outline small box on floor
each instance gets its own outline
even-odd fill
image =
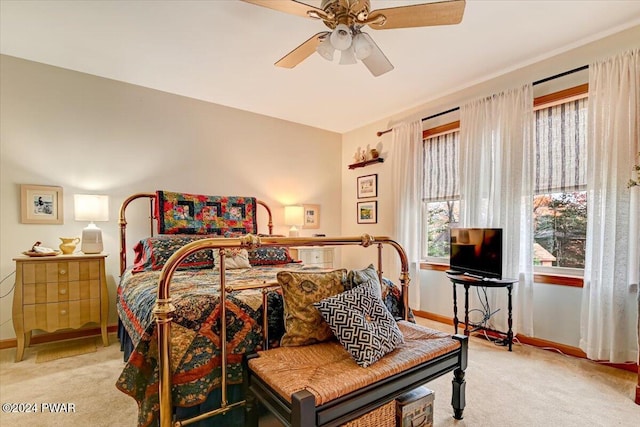
[[[425,387],[420,387],[402,395],[396,399],[396,427],[433,427],[433,405],[435,394],[433,391]]]

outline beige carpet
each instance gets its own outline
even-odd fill
[[[466,373],[467,387],[465,417],[463,421],[454,421],[450,404],[452,375],[448,374],[430,383],[428,387],[435,391],[434,414],[434,427],[488,426],[607,426],[636,427],[640,418],[640,406],[634,404],[633,399],[636,376],[632,373],[526,346],[516,345],[512,353],[478,338],[471,338],[468,366]],[[110,335],[111,344],[108,348],[98,345],[95,352],[39,364],[34,363],[39,346],[27,347],[23,362],[14,363],[15,349],[0,350],[0,402],[5,403],[72,403],[76,412],[65,413],[0,413],[0,426],[61,426],[136,426],[137,405],[134,400],[117,390],[114,384],[124,365],[115,336]],[[426,321],[421,322],[451,333],[452,326]],[[280,426],[275,420],[262,419],[261,427]]]
[[[63,342],[49,343],[38,349],[35,363],[43,363],[63,358],[76,356],[89,353],[96,352],[96,340],[100,338],[93,337],[84,339],[63,341]]]

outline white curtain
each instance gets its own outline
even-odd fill
[[[393,205],[395,210],[394,239],[404,247],[408,257],[411,281],[409,288],[409,304],[411,308],[420,309],[420,239],[422,234],[421,211],[422,177],[423,170],[422,137],[422,124],[419,120],[399,124],[392,128],[392,159]]]
[[[590,359],[615,362],[636,361],[638,356],[633,320],[637,314],[629,302],[634,296],[630,282],[637,281],[638,261],[638,231],[630,231],[630,226],[637,223],[640,208],[637,198],[632,201],[626,184],[632,176],[632,167],[640,149],[638,141],[640,134],[640,49],[635,49],[609,59],[591,64],[589,68],[589,112],[587,146],[587,192],[588,214],[587,238],[582,309],[580,348],[584,350]]]
[[[520,280],[514,286],[514,331],[533,336],[533,312],[532,307],[533,289],[532,184],[533,140],[532,136],[533,108],[532,85],[525,86],[475,101],[461,107],[460,120],[460,185],[461,207],[460,218],[462,227],[486,227],[503,229],[503,276]],[[502,331],[507,331],[507,292],[503,289],[487,289],[490,311],[500,310],[488,321],[490,326]]]

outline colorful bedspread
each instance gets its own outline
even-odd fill
[[[172,397],[174,405],[188,407],[203,403],[211,391],[220,386],[221,366],[219,311],[219,269],[210,269],[175,271],[171,284],[171,298],[176,310],[171,327],[172,381]],[[133,274],[128,269],[122,277],[118,288],[117,303],[118,314],[133,343],[134,349],[119,378],[116,385],[120,390],[136,399],[139,405],[138,426],[147,426],[156,422],[159,409],[159,397],[157,331],[152,312],[155,304],[159,271],[152,271]],[[262,294],[259,289],[228,292],[226,301],[227,319],[227,347],[228,355],[227,374],[230,385],[242,383],[242,355],[263,349],[262,325]],[[258,266],[248,269],[226,271],[227,284],[250,283],[277,283],[276,273],[283,270],[312,270],[317,271],[322,269],[295,263],[276,266]],[[277,290],[268,293],[268,322],[270,346],[276,346],[284,331],[282,299]],[[401,312],[399,289],[385,279],[384,303],[397,318]]]

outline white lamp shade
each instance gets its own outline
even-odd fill
[[[357,63],[353,48],[348,48],[348,49],[341,51],[341,55],[339,63],[341,65],[352,65]]]
[[[334,48],[331,44],[329,35],[317,46],[316,50],[322,57],[329,61],[332,61],[335,49]]]
[[[348,26],[344,24],[339,24],[333,31],[330,36],[331,43],[335,49],[342,50],[348,49],[352,43],[352,39],[351,32]]]
[[[297,226],[301,226],[304,221],[304,211],[302,206],[285,206],[284,212],[285,220],[285,224],[291,226],[289,233],[289,237],[299,237],[299,232]]]
[[[353,45],[356,58],[360,60],[366,59],[367,57],[371,55],[373,48],[363,33],[358,33],[354,38]]]
[[[109,221],[109,200],[107,195],[94,195],[76,194],[74,197],[74,217],[76,221]]]

